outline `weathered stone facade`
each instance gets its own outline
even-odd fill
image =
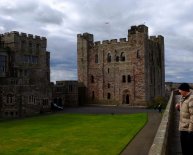
[[[0,94],[0,117],[18,117],[27,116],[39,113],[50,110],[51,97],[50,74],[50,53],[46,49],[47,45],[47,41],[46,37],[34,36],[30,34],[22,33],[20,35],[18,31],[14,31],[9,33],[1,34],[0,39]]]
[[[165,69],[164,62],[164,38],[159,35],[158,37],[154,36],[148,36],[148,28],[144,25],[140,25],[138,26],[132,26],[128,31],[128,38],[121,38],[118,42],[117,39],[107,40],[102,41],[94,42],[94,38],[92,34],[86,33],[77,35],[77,51],[78,59],[77,57],[78,71],[78,82],[82,83],[86,87],[86,91],[89,103],[93,103],[116,104],[116,105],[123,104],[128,104],[132,106],[147,106],[148,101],[152,100],[155,96],[164,96]]]
[[[53,87],[52,98],[53,100],[51,101],[59,106],[65,107],[66,106],[78,106],[78,82],[76,81],[56,81],[56,83]]]

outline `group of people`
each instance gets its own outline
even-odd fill
[[[188,83],[182,83],[178,88],[178,90],[181,96],[180,102],[175,105],[176,108],[180,113],[179,125],[180,137],[182,152],[183,155],[193,155],[193,92],[191,92],[191,88]]]

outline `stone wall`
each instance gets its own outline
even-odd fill
[[[32,34],[20,33],[16,31],[12,31],[12,32],[1,34],[0,39],[1,43],[0,54],[1,63],[0,64],[0,76],[1,104],[0,109],[2,117],[20,117],[32,115],[46,111],[50,110],[51,98],[50,73],[50,52],[46,51],[47,41],[46,37],[34,36]]]
[[[88,99],[90,103],[97,102],[95,103],[110,104],[128,104],[132,106],[136,105],[147,106],[148,102],[156,96],[164,96],[164,70],[164,41],[162,36],[154,37],[149,38],[148,33],[148,28],[144,25],[140,25],[138,26],[132,26],[128,31],[128,38],[120,38],[118,42],[117,39],[106,40],[94,42],[94,38],[92,34],[86,33],[77,35],[77,53],[78,57],[77,61],[78,65],[78,81],[83,83],[86,88],[87,94]]]
[[[162,120],[159,127],[155,137],[153,143],[151,147],[148,155],[166,155],[168,150],[167,149],[168,142],[169,138],[169,135],[172,124],[173,118],[172,120],[174,107],[173,105],[174,99],[173,92],[172,92],[166,108],[163,115]]]
[[[56,83],[57,84],[53,85],[52,98],[52,102],[58,104],[58,105],[63,107],[66,106],[78,106],[78,82],[76,81],[69,81],[65,80],[67,81],[56,81]]]

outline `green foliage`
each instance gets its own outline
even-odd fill
[[[147,120],[147,113],[141,113],[139,114],[128,114],[130,115],[112,114],[97,115],[91,114],[58,114],[39,117],[28,118],[26,119],[9,121],[5,122],[0,122],[0,154],[5,155],[41,155],[51,155],[55,154],[60,155],[66,154],[67,155],[101,155],[105,154],[112,155],[116,155],[120,153],[124,148],[127,144],[137,133],[145,124]]]
[[[164,97],[160,96],[155,97],[151,102],[150,101],[149,108],[157,108],[160,103],[162,105],[162,109],[165,109],[167,105],[167,101]]]

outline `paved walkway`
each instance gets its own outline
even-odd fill
[[[122,151],[121,155],[147,155],[152,144],[156,133],[158,128],[161,121],[162,114],[157,111],[149,109],[139,108],[134,107],[130,107],[112,106],[108,107],[104,106],[105,107],[97,106],[91,106],[93,107],[88,106],[86,107],[66,108],[64,110],[65,113],[79,113],[98,114],[127,114],[143,112],[147,112],[148,114],[148,121],[146,125],[144,127],[127,146],[123,152]]]
[[[161,121],[162,114],[157,112],[149,112],[148,115],[148,121],[146,125],[145,126],[128,145],[125,150],[120,154],[123,155],[148,155],[149,150],[152,144],[158,128]]]

